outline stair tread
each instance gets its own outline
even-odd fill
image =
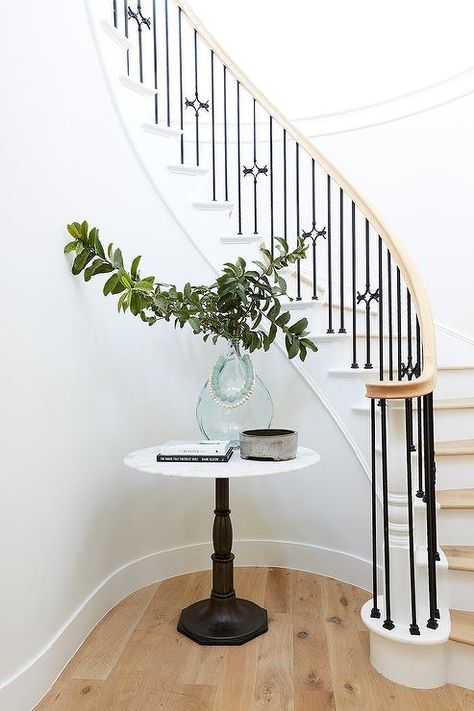
[[[437,499],[441,509],[474,509],[474,488],[466,488],[464,489],[438,490],[437,495]]]
[[[458,398],[447,398],[435,399],[435,409],[469,409],[474,408],[474,397],[462,397]]]
[[[474,612],[470,611],[450,610],[451,622],[450,640],[453,641],[474,646]]]
[[[474,572],[474,546],[453,546],[443,545],[441,547],[447,558],[448,562],[448,568],[451,570]]]
[[[474,439],[467,439],[463,440],[453,440],[437,441],[435,447],[436,455],[453,455],[474,454]]]

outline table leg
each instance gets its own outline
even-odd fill
[[[232,528],[229,505],[229,478],[219,478],[215,480],[216,503],[214,512],[213,537],[214,552],[212,556],[212,588],[210,598],[194,603],[182,611],[177,630],[202,645],[240,645],[267,631],[267,611],[255,603],[236,597],[233,580]]]

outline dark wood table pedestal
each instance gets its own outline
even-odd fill
[[[213,538],[214,552],[212,556],[212,588],[210,598],[196,602],[182,610],[177,628],[179,632],[202,645],[240,645],[267,631],[268,627],[266,610],[253,602],[236,597],[233,577],[234,555],[232,551],[232,528],[229,505],[229,478],[218,478],[215,480],[216,506],[214,512]]]

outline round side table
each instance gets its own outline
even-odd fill
[[[160,447],[151,447],[131,453],[123,460],[128,467],[144,472],[168,476],[215,479],[215,504],[213,529],[212,586],[210,598],[199,601],[182,610],[177,629],[181,633],[202,645],[240,645],[267,631],[267,611],[256,603],[236,597],[233,578],[234,558],[232,551],[232,529],[229,504],[229,481],[236,478],[284,473],[303,469],[319,462],[321,456],[311,449],[299,447],[296,459],[278,462],[243,460],[236,450],[228,463],[207,463],[157,462],[156,457]]]

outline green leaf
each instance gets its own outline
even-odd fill
[[[189,323],[195,334],[199,333],[201,329],[201,324],[199,319],[194,317],[190,317],[189,319]]]
[[[117,274],[117,280],[115,285],[111,292],[114,295],[118,294],[124,291],[126,288],[120,280]]]
[[[96,252],[102,259],[105,259],[105,254],[102,243],[101,242],[99,238],[99,231],[100,230],[96,229],[94,241],[94,245],[93,245]]]
[[[316,345],[311,339],[303,338],[302,337],[301,342],[308,350],[315,352],[319,351]]]
[[[281,308],[280,302],[279,301],[275,299],[273,305],[270,309],[267,315],[270,320],[274,321],[278,316],[280,312]]]
[[[119,279],[123,285],[127,288],[131,288],[133,285],[132,279],[130,277],[123,269],[120,269],[118,273]]]
[[[286,311],[287,312],[283,312],[276,320],[276,324],[277,322],[278,326],[283,327],[290,321],[291,317],[291,316],[290,312]]]
[[[146,280],[141,280],[137,282],[136,282],[134,286],[135,289],[138,289],[149,292],[153,289],[153,284]]]
[[[114,271],[114,267],[110,264],[106,262],[103,262],[93,269],[93,274],[94,276],[100,274],[105,274]]]
[[[138,277],[138,268],[141,258],[141,256],[136,256],[132,262],[131,269],[131,275],[133,279],[137,279]]]
[[[144,304],[143,305],[142,295],[138,292],[132,291],[130,299],[130,309],[133,315],[138,315],[142,309]]]
[[[72,223],[67,225],[67,229],[70,235],[76,239],[77,240],[81,238],[81,233],[79,228],[78,227],[78,223]]]
[[[84,278],[86,282],[89,281],[94,273],[94,269],[98,267],[103,264],[102,260],[100,258],[96,258],[89,267],[86,268],[84,272]]]
[[[64,253],[66,254],[76,249],[77,242],[75,239],[74,241],[67,243],[64,248]]]
[[[118,247],[113,254],[112,262],[114,266],[118,269],[123,269],[123,259],[121,250]]]
[[[156,295],[154,299],[154,303],[158,309],[165,311],[166,310],[168,305],[168,301],[166,297],[163,295]]]
[[[89,232],[88,228],[88,224],[86,220],[84,220],[80,226],[80,231],[81,235],[84,240],[87,240],[88,236],[88,232]]]
[[[306,318],[302,318],[299,320],[289,328],[290,332],[296,335],[300,335],[307,328],[308,324],[308,319]]]
[[[277,334],[277,328],[275,324],[273,323],[272,323],[269,330],[268,338],[269,340],[269,344],[270,344],[274,341]]]
[[[118,278],[117,274],[113,274],[105,283],[103,288],[103,292],[105,296],[112,292],[113,288],[117,285]]]
[[[124,292],[120,297],[117,303],[117,310],[119,313],[121,309],[126,310],[125,302],[126,302],[128,296],[128,292]]]
[[[300,348],[298,339],[291,340],[288,348],[288,341],[287,343],[287,347],[288,357],[290,360],[296,356],[299,352]]]
[[[81,253],[77,255],[74,261],[72,267],[72,271],[71,269],[73,275],[78,275],[94,257],[94,254],[90,252],[85,248]]]

